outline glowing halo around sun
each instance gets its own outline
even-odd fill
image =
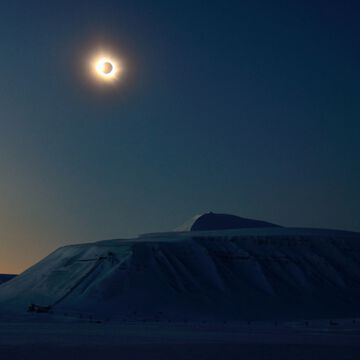
[[[112,82],[118,80],[123,70],[120,62],[113,57],[109,56],[96,56],[91,63],[92,72],[98,80],[108,82]]]

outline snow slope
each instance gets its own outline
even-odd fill
[[[94,243],[74,245],[60,248],[14,279],[0,286],[0,311],[25,312],[29,304],[51,305],[54,312],[66,312],[76,314],[93,314],[121,319],[198,320],[216,319],[221,320],[294,319],[360,316],[360,234],[342,231],[269,227],[232,230],[180,232],[149,234],[132,239],[99,241]]]

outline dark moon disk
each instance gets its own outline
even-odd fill
[[[105,74],[107,74],[111,73],[113,69],[113,65],[109,62],[105,62],[103,65],[102,69]]]

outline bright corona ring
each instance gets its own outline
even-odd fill
[[[121,69],[119,64],[118,61],[113,58],[109,56],[100,56],[95,59],[92,63],[92,68],[94,73],[99,80],[106,81],[113,81],[117,80],[121,72]]]

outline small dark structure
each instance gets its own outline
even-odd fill
[[[43,313],[47,313],[51,310],[51,306],[44,306],[38,305],[31,303],[28,308],[28,312]]]

